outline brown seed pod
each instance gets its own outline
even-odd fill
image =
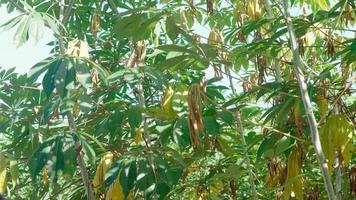
[[[138,66],[140,67],[145,65],[144,64],[144,63],[146,55],[146,46],[143,40],[134,43],[131,48],[132,48],[131,52],[132,52],[128,60],[126,65],[128,68],[132,68]]]
[[[262,85],[265,81],[266,67],[266,62],[265,58],[261,55],[257,55],[256,59],[256,63],[258,70],[258,85]]]
[[[320,195],[320,191],[318,186],[314,186],[312,190],[307,194],[306,200],[318,200]]]
[[[229,183],[230,184],[230,188],[231,192],[233,198],[235,199],[237,195],[237,188],[235,180],[231,179]]]
[[[236,37],[237,40],[241,42],[246,42],[246,39],[242,31],[241,32],[241,28],[245,21],[245,14],[242,12],[237,10],[236,13],[236,24],[239,30],[235,37]]]
[[[301,56],[304,56],[305,52],[306,40],[305,35],[304,35],[298,38],[298,46],[299,52]]]
[[[343,22],[344,26],[354,25],[356,21],[356,14],[355,16],[354,11],[356,8],[349,4],[345,5],[345,7],[341,18],[340,19],[342,24]]]
[[[329,57],[330,57],[334,56],[336,52],[335,47],[334,40],[332,36],[328,36],[327,43],[327,52]]]
[[[267,179],[266,181],[267,185],[267,186],[271,187],[275,187],[278,183],[279,176],[278,171],[279,173],[278,168],[278,164],[273,160],[267,163],[268,170]]]
[[[93,14],[91,20],[91,31],[94,36],[96,36],[98,31],[99,31],[100,25],[100,15],[99,17],[100,10],[98,9],[96,9]]]
[[[261,54],[257,54],[256,57],[256,64],[258,71],[258,85],[262,85],[265,81],[266,67],[266,62],[265,58]],[[254,41],[260,41],[262,38],[262,36],[260,32],[258,31],[256,31],[254,37]]]
[[[286,181],[287,175],[287,167],[278,166],[280,167],[278,167],[279,181],[280,185],[284,185]]]
[[[206,0],[207,8],[207,13],[210,15],[212,15],[214,11],[213,5],[213,1],[211,0]]]
[[[99,82],[99,77],[97,71],[94,69],[93,68],[90,72],[92,78],[92,82],[94,86],[98,86]]]
[[[221,66],[222,65],[214,64],[213,65],[214,73],[214,77],[218,79],[219,80],[221,80],[223,77]]]
[[[196,11],[196,9],[194,4],[194,0],[188,0],[188,3],[191,9],[193,15],[195,15]]]
[[[275,200],[281,200],[282,198],[283,193],[280,191],[276,193]]]
[[[199,133],[203,131],[204,126],[203,121],[201,114],[202,110],[202,102],[201,93],[202,89],[200,85],[198,84],[193,84],[192,86],[191,84],[188,94],[188,125],[190,133],[190,137],[193,148],[195,148],[200,144],[199,139]]]
[[[144,41],[141,40],[141,41],[136,42],[134,46],[137,60],[137,62],[136,60],[137,66],[144,66],[144,63],[146,55],[146,46],[144,42]]]

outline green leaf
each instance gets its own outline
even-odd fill
[[[44,76],[42,81],[42,85],[45,93],[46,93],[47,97],[49,97],[52,93],[55,87],[55,77],[58,70],[62,63],[62,59],[58,59],[48,65],[48,70]]]
[[[154,66],[161,70],[168,70],[172,71],[185,70],[190,67],[192,66],[196,68],[194,69],[199,69],[201,70],[206,68],[209,66],[205,63],[204,63],[197,57],[189,55],[180,55],[182,56],[178,56],[167,59],[160,63]]]
[[[162,45],[155,48],[157,48],[157,49],[168,52],[180,52],[189,54],[198,56],[199,55],[195,52],[187,48],[189,47],[185,46],[171,45]]]
[[[116,34],[120,37],[125,38],[132,38],[132,40],[137,41],[141,40],[146,39],[150,36],[149,35],[155,26],[157,22],[162,18],[163,13],[155,14],[154,16],[150,16],[146,13],[139,13],[137,14],[133,14],[129,16],[118,19],[116,23],[115,22],[114,30]]]
[[[205,127],[206,131],[211,135],[215,135],[219,134],[220,130],[220,126],[218,122],[216,121],[215,117],[211,116],[206,116],[208,117],[204,117],[203,120]]]
[[[104,182],[106,187],[108,187],[113,184],[119,174],[122,167],[122,161],[120,160],[116,160],[118,161],[115,161],[107,171],[105,174],[105,180]]]
[[[51,16],[46,13],[43,13],[43,17],[45,21],[54,33],[58,35],[60,34],[58,26],[56,22],[56,19],[55,19]]]
[[[83,148],[84,154],[88,161],[93,165],[95,165],[96,155],[95,151],[91,146],[84,138],[80,137],[80,142]]]
[[[284,136],[278,140],[275,144],[274,147],[275,145],[275,155],[279,155],[279,154],[283,153],[289,149],[294,146],[294,143],[292,143],[292,139],[289,137]]]
[[[135,106],[131,106],[128,111],[128,121],[132,129],[134,128],[138,128],[140,125],[143,119],[142,120],[141,110],[139,106],[137,105],[133,105]]]
[[[56,108],[58,108],[58,107],[60,103],[60,99],[58,98],[54,98],[56,99],[51,99],[46,105],[44,108],[43,113],[43,118],[46,120],[48,120],[51,115]]]
[[[127,197],[130,191],[130,190],[134,188],[137,176],[137,167],[135,159],[134,161],[130,162],[131,163],[126,163],[122,170],[120,174],[120,181],[125,197]]]
[[[170,192],[171,189],[167,183],[163,182],[158,182],[156,186],[156,192],[158,195],[158,199],[161,200],[165,199],[166,195]]]
[[[28,73],[27,76],[30,82],[36,81],[40,75],[46,71],[51,65],[54,62],[58,60],[56,58],[52,56],[45,59],[36,64],[32,67],[31,68]]]
[[[140,71],[136,68],[127,68],[119,70],[112,74],[107,78],[111,84],[112,83],[122,80],[120,79],[123,79],[128,82],[133,82],[131,81],[137,80],[142,76]]]
[[[78,81],[85,89],[90,90],[92,86],[91,78],[91,74],[90,73],[88,64],[85,61],[78,58],[73,58],[75,59],[74,62],[75,62],[74,64],[76,75],[76,77]]]
[[[167,17],[165,27],[166,25],[166,32],[170,39],[173,41],[177,38],[179,33],[179,29],[176,24],[173,17],[172,16],[168,16],[170,17]]]
[[[67,96],[69,90],[73,89],[75,84],[75,71],[74,66],[75,64],[71,58],[64,58],[64,59],[59,68],[55,76],[55,87],[57,90],[61,98],[63,98]]]
[[[147,161],[146,160],[142,160],[140,161],[139,162],[138,172],[137,181],[137,185],[140,190],[144,192],[145,196],[147,196],[152,192],[153,192],[155,188],[154,179],[154,175],[151,167]]]
[[[33,154],[30,158],[28,162],[29,170],[32,176],[35,177],[40,173],[43,168],[47,163],[51,157],[51,153],[53,148],[53,146],[56,141],[58,136],[57,137],[51,138],[46,141],[39,146],[39,147]]]
[[[164,120],[173,120],[177,118],[178,117],[176,113],[174,112],[168,112],[163,110],[159,108],[146,108],[142,111],[147,115],[157,119]]]
[[[228,124],[228,125],[232,125],[233,121],[233,117],[232,113],[222,110],[222,111],[217,112],[217,114],[221,120]]]
[[[69,66],[69,61],[68,59],[64,59],[59,68],[55,76],[55,87],[59,94],[61,98],[63,98],[65,97],[67,93],[66,84],[67,68],[68,64]]]
[[[268,158],[272,157],[274,154],[274,146],[275,144],[278,140],[280,138],[279,135],[275,134],[270,134],[269,136],[264,139],[258,149],[256,157],[256,162],[260,162],[262,159],[261,160],[262,155],[263,155]]]
[[[107,126],[108,130],[113,134],[116,133],[117,129],[120,128],[123,122],[124,116],[123,112],[119,108],[115,110],[114,113],[110,115],[108,119]]]

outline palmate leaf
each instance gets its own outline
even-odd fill
[[[29,27],[28,32],[29,37],[34,41],[34,44],[37,44],[39,40],[43,37],[44,33],[45,22],[44,21],[42,17],[39,13],[33,13],[32,16]]]
[[[164,14],[162,13],[154,14],[156,13],[140,13],[138,14],[133,14],[129,16],[118,19],[114,27],[114,31],[119,37],[126,38],[130,38],[134,41],[138,41],[140,40],[147,39],[158,21],[162,18]]]
[[[30,157],[28,163],[29,171],[33,178],[39,175],[43,168],[47,165],[51,176],[53,178],[57,177],[59,172],[62,172],[71,176],[74,171],[74,166],[76,162],[76,155],[74,147],[74,141],[71,135],[58,135],[48,139],[40,145]]]
[[[162,45],[155,48],[157,48],[157,49],[168,52],[179,52],[188,54],[193,55],[197,55],[198,57],[198,54],[194,51],[188,48],[187,47],[187,46],[171,45]]]
[[[54,83],[55,87],[59,94],[61,98],[64,98],[67,94],[67,83],[70,81],[67,81],[67,76],[70,77],[72,76],[69,74],[69,70],[74,71],[70,69],[73,69],[74,67],[69,59],[63,59],[55,75],[54,79]],[[70,82],[74,81],[74,79],[73,78]]]
[[[30,68],[29,73],[28,71],[27,76],[29,80],[29,82],[31,82],[36,81],[40,75],[46,71],[50,67],[53,62],[57,61],[57,58],[53,56],[51,56],[39,62]]]
[[[51,96],[52,93],[55,87],[55,78],[56,74],[62,63],[63,62],[62,59],[56,59],[55,61],[50,63],[48,67],[48,71],[45,74],[43,78],[42,83],[43,89],[47,96],[47,97]]]
[[[45,92],[48,97],[52,95],[53,90],[56,89],[58,92],[61,98],[63,98],[67,96],[69,90],[73,90],[77,80],[85,89],[90,90],[92,86],[89,68],[89,64],[83,59],[75,57],[54,58],[50,57],[38,63],[32,67],[29,73],[29,81],[36,80],[39,75],[46,71],[42,81],[42,85]]]
[[[172,16],[168,16],[170,17],[167,17],[165,25],[166,29],[166,32],[170,39],[173,41],[178,37],[179,33],[179,28],[176,24],[173,17]]]
[[[43,113],[43,117],[45,121],[49,120],[49,118],[53,112],[60,104],[60,100],[58,96],[56,97],[55,97],[48,102],[44,108]]]
[[[131,106],[128,110],[128,121],[130,125],[131,129],[138,128],[140,125],[143,119],[142,120],[141,110],[139,106],[137,105],[133,105],[135,106]]]
[[[137,176],[137,166],[136,161],[131,161],[133,162],[125,163],[125,165],[122,169],[122,170],[120,174],[120,181],[125,197],[127,197],[128,196],[130,191],[134,188]]]
[[[158,108],[146,108],[142,111],[147,115],[157,119],[164,120],[173,120],[177,118],[178,117],[176,113],[174,111],[172,112],[166,111],[162,109]]]
[[[5,23],[0,26],[2,29],[3,27],[3,31],[6,31],[12,28],[20,22],[24,16],[24,14],[19,14],[19,15],[11,19]]]
[[[78,81],[85,89],[90,90],[92,86],[92,82],[91,75],[90,73],[88,64],[83,60],[79,58],[73,58],[74,65],[76,77]]]
[[[345,165],[349,163],[352,157],[353,151],[354,153],[353,139],[355,136],[355,127],[348,121],[346,117],[340,114],[335,116],[335,114],[329,116],[321,129],[321,136],[320,134],[321,139],[322,149],[325,155],[329,167],[329,171],[332,172],[334,168],[335,156],[335,152],[339,152],[338,153],[341,162]]]
[[[110,188],[109,189],[108,193],[110,190],[117,190],[119,189],[124,197],[125,198],[126,198],[130,195],[130,191],[134,188],[136,182],[137,174],[137,167],[136,160],[134,160],[123,162],[123,161],[119,159],[113,164],[111,166],[107,171],[105,174],[105,185]],[[120,185],[119,187],[118,189],[118,184]]]
[[[21,21],[14,36],[14,43],[16,47],[19,47],[27,41],[28,36],[28,32],[30,25],[31,17],[27,15],[25,15],[21,20]]]

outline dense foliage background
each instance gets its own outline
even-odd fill
[[[53,47],[50,57],[33,66],[28,74],[18,74],[11,70],[0,69],[0,193],[12,199],[206,199],[354,199],[356,194],[355,113],[356,41],[355,37],[356,1],[300,0],[159,0],[97,0],[0,0],[0,5],[7,7],[8,12],[16,12],[17,16],[2,26],[3,30],[16,29],[14,44],[20,46],[29,40],[40,41],[46,26],[57,38],[48,45]]]

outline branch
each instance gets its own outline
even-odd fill
[[[109,3],[111,8],[115,14],[121,15],[120,14],[118,10],[117,7],[113,1],[114,0],[108,0]]]
[[[233,115],[235,122],[235,129],[239,132],[242,143],[243,153],[244,159],[246,162],[246,166],[248,171],[250,186],[251,184],[251,192],[252,198],[253,200],[257,200],[258,198],[258,196],[256,188],[255,181],[252,168],[250,159],[248,153],[247,146],[244,134],[243,126],[239,110],[238,110],[234,112]],[[236,94],[236,90],[234,86],[233,87],[233,83],[230,70],[227,68],[228,77],[230,82],[230,87],[232,91],[232,94]]]
[[[86,168],[81,149],[82,149],[81,145],[82,144],[78,141],[75,142],[75,147],[77,151],[77,162],[80,169],[82,180],[87,198],[89,200],[95,200],[95,198],[93,190],[89,176]],[[70,10],[72,6],[69,6],[64,15],[64,5],[65,1],[61,0],[60,5],[60,19],[58,20],[61,20],[64,27],[66,26],[67,20],[65,20],[66,14],[69,16]],[[71,111],[70,110],[67,114],[67,118],[69,126],[70,131],[72,132],[76,132],[77,130],[75,122],[73,115]],[[65,49],[62,35],[58,35],[56,36],[59,42],[60,50],[60,52],[63,56],[65,53]]]
[[[65,11],[63,16],[62,23],[63,25],[67,24],[70,14],[72,8],[74,3],[74,0],[71,0],[69,3],[68,7]]]
[[[316,153],[317,158],[321,169],[324,181],[325,186],[328,194],[329,200],[337,200],[335,194],[329,173],[328,166],[324,157],[320,140],[317,123],[313,112],[310,98],[307,90],[307,86],[305,82],[305,78],[302,70],[303,66],[303,63],[299,54],[298,44],[293,27],[289,11],[289,0],[283,0],[283,5],[285,18],[290,40],[293,57],[294,69],[299,85],[302,98],[306,114],[307,114],[308,121],[310,128],[312,139]]]

